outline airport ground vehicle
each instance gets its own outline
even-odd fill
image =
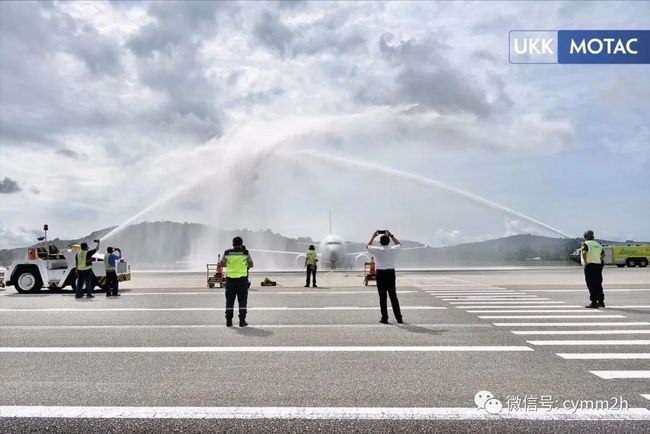
[[[28,248],[25,259],[15,260],[7,270],[5,276],[7,286],[14,286],[19,293],[39,292],[43,287],[50,289],[63,289],[69,285],[74,289],[76,285],[76,255],[80,249],[80,245],[73,245],[61,251],[53,244],[48,244],[47,239],[48,225],[44,225],[45,236],[38,239],[44,241],[42,246]],[[92,269],[95,277],[93,287],[98,286],[103,289],[105,284],[106,276],[103,254],[96,252],[92,258]],[[120,282],[130,280],[130,266],[124,259],[120,259],[116,266],[116,273]]]
[[[4,282],[6,270],[4,267],[0,267],[0,288],[4,288],[5,287],[5,283]]]
[[[605,265],[615,265],[619,267],[637,267],[647,267],[650,261],[650,244],[628,244],[626,245],[603,245],[603,249],[605,254]],[[580,263],[580,249],[576,249],[571,255],[572,259]]]
[[[638,266],[643,267],[647,267],[650,260],[650,245],[636,244],[627,244],[629,245],[609,246],[604,246],[605,258],[605,263],[617,265],[619,267],[633,267]]]

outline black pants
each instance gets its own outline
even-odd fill
[[[316,278],[317,266],[315,265],[307,265],[306,270],[306,285],[309,286],[310,279],[310,275],[312,278],[313,286],[316,286]]]
[[[248,290],[251,284],[246,276],[241,278],[226,278],[226,290],[225,294],[226,298],[226,309],[225,313],[226,319],[232,319],[233,315],[235,298],[237,298],[239,310],[239,320],[245,320],[247,312],[247,304]]]
[[[603,279],[602,275],[603,265],[591,263],[584,266],[584,271],[586,284],[589,290],[590,296],[591,303],[604,302],[604,295],[602,283]]]
[[[82,297],[85,291],[88,296],[92,295],[94,275],[92,269],[86,270],[78,270],[77,273],[76,293],[76,297]]]
[[[118,288],[119,284],[116,272],[114,271],[106,271],[106,283],[105,281],[106,289],[106,294],[110,296],[114,296],[118,295]]]
[[[383,270],[377,270],[377,274],[376,279],[380,302],[381,318],[385,320],[388,320],[387,303],[387,295],[390,297],[392,308],[396,319],[401,320],[402,318],[399,303],[396,292],[396,278],[394,269],[385,269]]]

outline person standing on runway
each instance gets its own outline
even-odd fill
[[[380,322],[384,324],[388,324],[387,300],[387,296],[390,298],[393,312],[398,323],[403,323],[403,320],[396,292],[395,260],[401,249],[400,241],[388,230],[376,230],[370,239],[367,246],[368,251],[374,256],[376,264],[376,280],[379,297],[381,314]],[[372,245],[376,237],[381,234],[379,247]],[[391,239],[395,245],[390,245]]]
[[[314,245],[310,245],[306,254],[305,260],[306,272],[306,283],[305,287],[309,287],[310,279],[310,275],[312,279],[312,284],[315,289],[317,287],[316,282],[317,263],[318,261],[316,250]]]
[[[121,249],[111,247],[107,247],[107,251],[104,260],[106,275],[106,297],[117,297],[121,295],[118,293],[119,283],[116,271],[117,265],[121,256]]]
[[[581,246],[581,262],[584,267],[584,272],[586,284],[590,294],[590,299],[591,303],[584,307],[589,308],[604,308],[604,293],[602,284],[603,280],[602,272],[604,265],[605,254],[602,246],[594,238],[594,233],[591,229],[584,233],[584,241]]]
[[[253,267],[253,261],[248,251],[243,245],[243,241],[241,237],[237,236],[232,240],[233,248],[225,251],[222,257],[221,266],[226,268],[226,309],[225,314],[227,327],[232,327],[233,314],[235,298],[237,298],[239,310],[239,327],[245,327],[248,325],[246,321],[247,309],[247,300],[250,283],[248,279],[248,270]]]
[[[96,249],[89,250],[88,244],[85,242],[80,243],[80,251],[77,253],[75,261],[76,265],[77,278],[75,294],[75,299],[83,299],[84,289],[88,298],[95,298],[92,294],[94,283],[94,276],[92,268],[92,258],[99,248],[100,244],[100,240],[95,240],[96,245]]]

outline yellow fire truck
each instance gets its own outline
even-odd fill
[[[647,267],[650,260],[650,244],[629,244],[627,245],[603,246],[605,254],[605,264],[617,265],[619,267],[637,267]]]

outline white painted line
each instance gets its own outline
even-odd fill
[[[643,340],[638,340],[545,340],[527,341],[528,344],[539,346],[572,345],[650,345],[650,340]]]
[[[585,307],[578,305],[481,305],[477,306],[474,305],[470,306],[453,306],[459,309],[507,309],[510,311],[516,311],[516,309],[533,309],[541,311],[544,309],[554,309],[558,310],[572,308],[582,308],[581,311],[585,311]]]
[[[601,378],[606,379],[625,379],[650,378],[650,371],[627,370],[629,371],[588,371],[591,373]]]
[[[640,309],[650,309],[650,305],[613,305],[609,306],[608,304],[608,308],[621,308]]]
[[[526,289],[526,291],[537,292],[573,292],[588,293],[588,291],[585,287],[585,289]],[[607,288],[604,292],[645,292],[650,291],[650,289],[642,288],[618,289],[613,289]]]
[[[650,400],[650,394],[641,394],[642,397],[646,399]]]
[[[527,309],[519,310],[515,309],[503,310],[468,310],[465,312],[472,313],[584,313],[586,309],[563,309],[562,310],[556,309]]]
[[[227,332],[223,323],[218,324],[169,324],[151,325],[147,324],[113,325],[30,325],[0,326],[0,330],[46,330],[69,329],[78,329],[80,330],[89,329],[190,329],[211,328],[222,329]],[[341,328],[345,329],[350,328],[374,328],[387,329],[386,325],[378,324],[255,324],[250,327],[256,329],[276,328],[280,329],[303,328]],[[397,330],[401,328],[408,330],[411,327],[416,327],[429,328],[433,329],[442,327],[449,328],[486,328],[493,327],[489,324],[477,323],[436,323],[402,324],[393,323],[392,329]]]
[[[328,295],[359,294],[377,294],[377,290],[343,291],[272,291],[257,290],[249,292],[249,295]],[[121,295],[132,296],[155,296],[178,295],[213,295],[223,297],[224,293],[222,289],[218,291],[186,292],[122,292]],[[419,291],[411,290],[397,290],[398,294],[416,293]],[[70,294],[62,294],[68,296]]]
[[[495,326],[502,327],[524,327],[528,326],[543,327],[569,327],[576,326],[580,327],[585,326],[620,326],[624,327],[631,326],[643,326],[650,325],[650,322],[560,322],[556,323],[546,322],[510,322],[506,323],[491,323]]]
[[[510,301],[505,301],[499,300],[497,301],[451,301],[450,304],[459,305],[465,305],[472,306],[470,305],[497,304],[563,304],[566,302],[560,301],[532,301],[528,300]],[[547,299],[536,299],[539,300],[549,300]]]
[[[546,411],[509,411],[504,408],[499,414],[493,415],[482,409],[476,408],[433,408],[411,407],[402,408],[372,407],[149,407],[67,406],[1,406],[0,411],[0,418],[60,418],[83,419],[252,419],[364,420],[528,420],[554,420],[567,421],[576,420],[580,421],[589,420],[650,420],[650,410],[646,408],[631,408],[624,410],[571,410],[557,409]]]
[[[571,360],[637,360],[650,359],[650,353],[557,353],[557,355],[564,359]]]
[[[650,330],[547,330],[545,331],[512,331],[510,332],[516,335],[605,335],[624,334],[622,335],[631,334],[650,334]]]
[[[478,318],[483,319],[559,319],[561,318],[566,319],[591,318],[589,319],[598,318],[625,318],[625,315],[594,315],[587,314],[583,315],[496,315],[478,316]]]
[[[199,307],[187,307],[185,308],[26,308],[0,309],[0,312],[118,312],[123,311],[127,312],[142,311],[223,311],[225,307],[211,307],[207,308]],[[248,307],[248,311],[302,311],[325,310],[377,310],[379,307],[333,306],[325,307]],[[400,310],[443,310],[447,307],[429,306],[402,306]]]
[[[213,347],[173,347],[168,347],[0,347],[0,353],[185,353],[222,353],[245,352],[511,352],[534,351],[531,347],[523,346],[235,346]]]
[[[548,300],[548,299],[535,296],[524,296],[511,295],[507,296],[437,296],[435,297],[447,301],[482,301],[480,300],[495,301],[508,300],[512,301],[527,300]]]

